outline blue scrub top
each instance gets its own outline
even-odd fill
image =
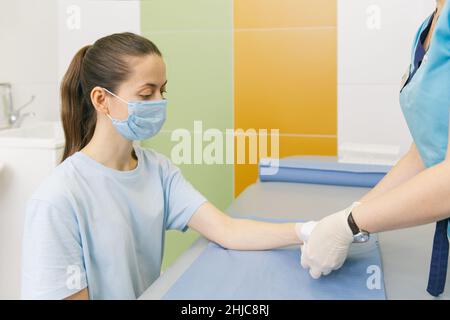
[[[408,78],[400,93],[400,102],[403,113],[413,139],[424,163],[427,168],[442,162],[446,156],[448,143],[450,108],[450,1],[447,1],[437,22],[431,42],[427,52],[423,49],[423,43],[430,29],[434,14],[427,18],[421,26],[416,34],[411,55],[411,61]]]
[[[155,152],[136,147],[135,151],[138,158],[138,167],[130,171],[118,171],[104,166],[81,152],[77,152],[60,164],[31,197],[27,207],[23,246],[22,297],[26,299],[62,299],[88,286],[90,299],[135,299],[159,277],[166,229],[186,230],[188,221],[206,199],[184,179],[179,169],[165,157]]]
[[[448,142],[449,113],[450,105],[450,2],[447,2],[436,25],[433,37],[426,55],[423,50],[422,41],[430,25],[433,15],[426,19],[417,32],[411,56],[411,62],[408,81],[401,91],[400,98],[401,107],[413,139],[426,167],[430,167],[441,162],[445,159]]]

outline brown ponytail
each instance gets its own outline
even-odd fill
[[[118,33],[99,39],[94,44],[83,47],[75,55],[63,79],[61,86],[61,116],[65,137],[65,146],[62,161],[86,146],[93,136],[97,120],[96,111],[91,102],[90,93],[94,87],[100,86],[114,92],[121,82],[125,81],[129,75],[130,71],[125,58],[131,56],[136,57],[151,54],[161,55],[159,49],[148,39],[132,33]]]

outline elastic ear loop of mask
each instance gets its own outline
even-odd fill
[[[120,97],[113,93],[107,89],[105,88],[101,88],[110,94],[126,104],[128,104],[128,102]],[[107,116],[108,116],[110,120],[114,120],[113,119],[108,112]],[[108,109],[110,108],[109,103],[108,101]],[[107,111],[109,112],[109,110]]]

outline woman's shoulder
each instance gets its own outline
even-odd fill
[[[43,202],[58,207],[66,206],[71,194],[71,185],[73,178],[74,170],[69,157],[53,169],[49,175],[41,182],[30,198],[30,202]]]

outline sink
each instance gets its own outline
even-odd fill
[[[0,148],[4,147],[15,148],[37,148],[56,149],[64,146],[64,135],[61,123],[59,122],[43,122],[31,126],[9,129],[0,130]]]
[[[23,235],[24,216],[26,205],[32,194],[42,182],[60,162],[64,147],[64,136],[61,123],[57,122],[42,122],[32,125],[15,129],[8,129],[0,130],[0,262],[0,299],[20,299],[20,280],[22,239]]]

